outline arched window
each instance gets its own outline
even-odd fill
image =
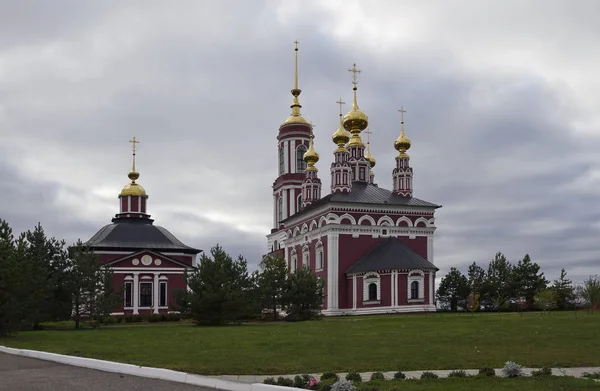
[[[278,202],[278,226],[283,219],[283,197],[279,197]]]
[[[318,269],[323,269],[324,265],[323,258],[323,250],[321,249],[318,254]]]
[[[300,194],[297,198],[296,212],[299,212],[302,208],[302,197]]]
[[[303,158],[303,157],[307,150],[306,146],[302,145],[300,145],[296,150],[296,172],[300,173],[305,171],[306,167],[306,163]]]
[[[370,283],[368,286],[368,300],[370,301],[374,301],[378,299],[377,296],[377,284],[375,283]]]
[[[419,282],[415,281],[414,280],[411,284],[411,299],[418,299],[419,297]]]
[[[284,150],[282,146],[280,146],[279,149],[279,175],[282,175],[284,172]]]

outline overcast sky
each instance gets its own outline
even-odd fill
[[[118,212],[117,195],[126,183],[131,163],[130,137],[137,136],[139,181],[149,193],[149,211],[157,224],[165,227],[187,244],[207,250],[218,242],[233,255],[242,253],[253,266],[266,251],[266,238],[272,223],[272,183],[277,173],[277,129],[290,113],[294,40],[300,40],[300,97],[303,115],[314,124],[324,196],[329,192],[329,168],[335,147],[330,138],[338,125],[338,97],[351,102],[352,87],[349,69],[355,61],[360,70],[358,104],[369,116],[377,184],[391,189],[400,106],[406,107],[406,134],[414,143],[410,151],[416,197],[443,205],[436,213],[435,262],[444,274],[452,265],[464,268],[473,261],[486,264],[500,250],[515,262],[527,253],[554,279],[562,266],[576,282],[600,270],[600,53],[598,49],[600,4],[597,0],[409,1],[255,1],[25,1],[0,0],[0,214],[18,233],[41,222],[49,235],[72,241],[88,239]]]

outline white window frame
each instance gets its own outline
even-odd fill
[[[320,241],[316,243],[315,249],[316,247],[315,254],[316,252],[315,261],[315,271],[322,271],[324,267],[324,252],[322,243]]]
[[[373,272],[367,272],[363,277],[363,305],[376,305],[381,303],[381,277],[379,273]],[[371,283],[375,284],[377,288],[377,300],[369,300],[369,292],[368,290]]]
[[[164,277],[161,277],[159,281],[158,292],[158,304],[159,308],[168,308],[169,304],[168,282],[168,279]],[[164,301],[165,305],[160,305],[163,300],[162,299],[161,294],[162,290],[161,289],[163,285],[165,286],[165,290]]]
[[[126,279],[124,282],[124,291],[123,302],[123,306],[125,309],[129,309],[133,308],[134,298],[133,279]],[[129,285],[130,295],[130,305],[127,305],[127,299],[126,301],[128,287]]]
[[[144,279],[144,280],[138,282],[139,286],[138,292],[139,298],[138,296],[139,309],[149,309],[153,308],[154,302],[154,286],[153,281]],[[149,284],[151,288],[150,289],[151,293],[150,298],[151,298],[150,302],[150,306],[142,306],[142,299],[141,301],[142,294],[142,290],[141,288],[143,284]]]
[[[296,147],[296,172],[299,173],[303,173],[305,170],[307,165],[303,158],[303,157],[307,150],[307,147],[303,144],[301,144]]]
[[[413,270],[408,274],[407,281],[407,299],[408,303],[425,302],[424,291],[425,273],[421,270]],[[419,285],[418,294],[418,298],[413,299],[411,293],[411,287],[413,282],[417,282]]]
[[[297,253],[295,249],[294,248],[291,252],[290,270],[292,273],[296,271],[297,265]]]

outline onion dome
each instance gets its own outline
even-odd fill
[[[313,143],[314,136],[311,131],[311,136],[310,141],[309,148],[305,154],[303,155],[303,159],[307,164],[306,172],[307,171],[317,171],[317,169],[314,165],[319,161],[319,154],[315,151],[314,146],[314,141]]]
[[[354,96],[352,109],[343,117],[343,125],[345,129],[349,131],[352,135],[350,140],[348,146],[357,146],[364,147],[364,143],[360,137],[360,132],[367,128],[368,124],[368,116],[359,109],[357,102],[357,81],[356,74],[361,71],[356,68],[356,64],[353,64],[353,68],[349,69],[349,71],[353,72],[353,88]]]
[[[370,162],[370,167],[373,168],[376,164],[376,160],[371,154],[368,148],[365,154],[365,158]]]
[[[402,128],[400,136],[396,139],[394,143],[394,147],[399,153],[399,157],[404,157],[409,156],[405,153],[411,146],[411,142],[405,134],[404,132],[404,128]]]
[[[344,128],[342,120],[342,115],[340,112],[340,123],[338,128],[331,137],[333,141],[338,147],[335,152],[346,152],[345,146],[350,139],[350,133],[346,130]]]
[[[309,122],[304,119],[301,115],[300,110],[301,106],[298,98],[301,93],[301,91],[298,86],[298,41],[295,41],[296,46],[295,49],[295,65],[294,82],[294,86],[291,92],[294,98],[291,106],[292,110],[292,114],[286,119],[282,125],[296,124],[309,125]]]
[[[139,178],[139,173],[133,170],[128,173],[128,176],[132,183],[126,184],[119,195],[120,197],[131,196],[138,196],[147,197],[147,194],[144,188],[135,181]]]

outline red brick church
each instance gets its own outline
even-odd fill
[[[331,180],[331,194],[321,197],[321,183],[316,165],[320,156],[315,150],[312,127],[301,115],[299,97],[301,91],[298,87],[298,47],[296,55],[292,113],[278,129],[278,176],[273,185],[273,228],[267,237],[269,253],[283,256],[292,271],[300,267],[308,267],[326,281],[323,315],[340,315],[435,311],[435,276],[437,269],[434,264],[433,249],[435,226],[434,211],[442,206],[413,197],[413,172],[407,151],[412,145],[405,133],[403,111],[400,135],[393,144],[398,153],[390,181],[392,191],[378,186],[372,170],[376,162],[360,135],[368,127],[368,116],[360,110],[357,101],[357,68],[353,66],[353,101],[351,110],[343,117],[340,109],[339,127],[331,136],[335,147],[330,168]]]
[[[119,195],[119,213],[112,219],[112,223],[103,227],[90,239],[85,244],[91,248],[103,265],[110,265],[114,275],[113,282],[116,291],[124,289],[123,303],[115,309],[113,315],[127,315],[168,313],[174,302],[174,291],[188,288],[184,279],[184,272],[196,266],[197,256],[201,251],[184,244],[166,229],[155,225],[147,212],[148,193],[137,181],[140,175],[135,168],[136,142],[135,137],[131,141],[133,145],[133,166],[128,175],[130,182],[124,187]]]

